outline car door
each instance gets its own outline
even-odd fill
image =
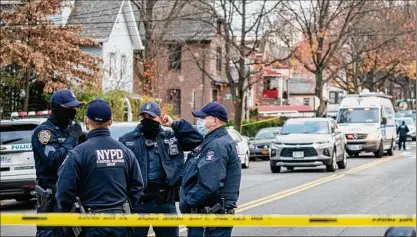
[[[232,130],[229,131],[229,132],[232,138],[236,143],[238,154],[239,156],[243,154],[242,139],[238,134],[238,133]]]
[[[341,159],[343,158],[342,156],[344,153],[344,149],[343,133],[340,132],[335,121],[331,120],[330,123],[331,131],[333,139],[334,138],[336,149],[336,153],[337,157]]]

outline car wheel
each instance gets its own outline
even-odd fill
[[[394,139],[392,139],[391,142],[391,146],[387,153],[387,155],[392,156],[394,155],[394,150],[395,144],[394,143]]]
[[[242,164],[242,168],[246,169],[249,168],[250,163],[249,159],[250,159],[248,154],[246,154],[244,160],[244,164]]]
[[[413,139],[412,137],[412,141],[416,141],[416,140],[415,136]]]
[[[343,156],[343,158],[341,162],[340,160],[337,164],[339,169],[345,169],[347,166],[347,156],[346,151],[344,151]]]
[[[336,154],[335,149],[332,154],[332,156],[331,163],[328,165],[326,165],[326,171],[329,172],[335,172],[337,168]]]
[[[383,146],[383,142],[381,139],[380,145],[377,151],[375,152],[374,153],[374,154],[376,158],[380,158],[382,157],[384,152]]]
[[[270,165],[271,172],[274,173],[280,173],[281,169],[281,166],[278,166]]]
[[[285,168],[289,171],[293,171],[294,169],[294,167],[287,167]]]

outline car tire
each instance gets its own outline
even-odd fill
[[[346,151],[344,151],[343,156],[343,158],[341,162],[340,160],[337,164],[339,169],[345,169],[347,166],[347,156]]]
[[[391,146],[389,150],[387,152],[388,157],[389,156],[393,156],[394,155],[394,151],[395,143],[393,138],[391,141]]]
[[[332,152],[332,156],[331,163],[328,165],[326,165],[326,171],[329,172],[335,172],[337,168],[336,153],[334,148],[333,154]]]
[[[416,138],[412,138],[412,141],[416,141]]]
[[[248,154],[246,154],[244,160],[244,164],[242,164],[242,168],[246,169],[249,168],[250,163],[250,159]]]
[[[284,167],[289,171],[294,171],[294,167],[290,166],[286,166],[288,167]]]
[[[281,169],[281,166],[278,166],[270,165],[271,172],[274,173],[280,173]]]
[[[375,153],[374,151],[374,155],[376,158],[380,158],[382,157],[384,152],[383,146],[383,142],[381,139],[380,145],[377,151]]]

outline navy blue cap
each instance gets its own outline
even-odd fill
[[[87,117],[91,120],[98,122],[106,122],[110,120],[111,119],[112,113],[110,105],[105,101],[101,99],[95,99],[89,103],[87,110]]]
[[[51,98],[51,103],[53,103],[59,105],[63,105],[67,107],[76,107],[84,104],[84,103],[77,100],[74,93],[70,90],[66,89],[62,90],[59,90],[53,93],[52,97]]]
[[[142,105],[140,115],[144,114],[144,113],[148,114],[153,117],[157,117],[162,115],[160,105],[154,102],[148,102]]]
[[[228,121],[228,116],[226,108],[223,105],[216,102],[211,102],[206,105],[200,110],[193,110],[192,113],[195,117],[199,117],[202,118],[208,116],[212,116],[217,118],[227,123]]]

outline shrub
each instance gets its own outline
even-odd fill
[[[250,137],[254,137],[259,130],[263,128],[274,127],[282,126],[287,119],[288,118],[282,117],[276,117],[278,118],[273,118],[260,121],[246,121],[243,123],[241,133],[246,136]]]

